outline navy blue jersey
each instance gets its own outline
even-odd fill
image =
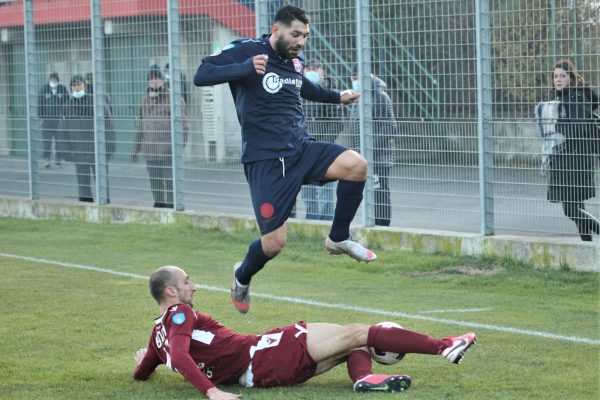
[[[269,43],[269,34],[259,39],[238,39],[226,46],[222,51],[204,58],[194,77],[194,85],[199,86],[208,86],[228,82],[236,105],[237,116],[241,126],[242,142],[242,162],[247,162],[292,156],[302,151],[302,144],[308,140],[312,140],[308,135],[305,118],[302,109],[301,98],[327,103],[340,103],[340,95],[339,91],[323,88],[311,82],[303,76],[304,60],[302,52],[294,59],[285,59],[279,56]],[[269,56],[265,75],[258,75],[254,69],[252,57],[263,54]]]

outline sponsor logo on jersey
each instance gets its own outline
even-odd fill
[[[264,76],[262,81],[263,87],[268,93],[274,94],[280,91],[283,85],[293,85],[299,88],[302,86],[302,79],[294,78],[281,78],[278,74],[273,72],[269,72]]]
[[[180,325],[184,323],[185,321],[185,314],[181,312],[172,316],[172,321],[176,324]]]

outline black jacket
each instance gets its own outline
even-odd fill
[[[596,148],[600,139],[598,130],[593,123],[592,111],[598,108],[599,102],[598,96],[587,86],[571,86],[559,91],[554,91],[555,99],[561,102],[559,109],[559,117],[556,130],[565,136],[565,142],[550,158],[550,174],[548,194],[548,200],[553,202],[574,201],[582,201],[595,196],[595,185],[594,172],[596,161]]]
[[[376,77],[371,78],[372,86],[372,101],[373,105],[372,109],[373,159],[374,163],[389,165],[393,163],[394,142],[397,134],[397,124],[391,99],[385,90],[386,86],[382,80]],[[350,134],[352,143],[351,147],[358,152],[360,143],[359,106],[357,103],[352,105],[350,119]]]
[[[62,117],[63,107],[69,98],[69,93],[64,85],[58,85],[54,93],[48,83],[42,87],[38,97],[38,117],[42,119],[59,119]]]
[[[77,163],[88,163],[93,164],[95,161],[95,145],[94,140],[95,136],[94,127],[94,107],[92,95],[87,94],[80,98],[70,97],[64,107],[63,112],[62,130],[64,131],[65,139],[65,152],[68,160]],[[109,106],[105,107],[105,131],[106,153],[107,159],[110,159],[116,148],[114,125]]]

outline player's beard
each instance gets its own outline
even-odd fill
[[[286,41],[283,36],[281,36],[276,40],[275,45],[275,49],[276,51],[282,58],[287,59],[292,59],[296,57],[298,55],[291,54],[290,51],[293,48],[300,50],[302,46],[298,46],[296,47],[290,46],[289,42]]]

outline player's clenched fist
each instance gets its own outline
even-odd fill
[[[253,62],[254,68],[257,74],[262,75],[264,75],[266,71],[266,66],[268,62],[268,55],[264,54],[260,54],[262,55],[257,55],[253,57]]]

